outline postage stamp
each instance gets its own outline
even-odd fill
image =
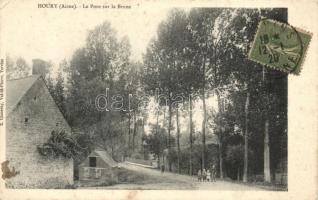
[[[301,68],[302,63],[306,55],[306,51],[309,45],[312,35],[312,34],[303,30],[294,27],[284,23],[278,22],[274,20],[268,19],[263,19],[260,23],[251,48],[249,53],[248,58],[254,61],[272,68],[278,70],[285,72],[294,74],[299,75]]]

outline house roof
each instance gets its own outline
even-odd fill
[[[112,167],[116,167],[118,166],[116,161],[113,160],[113,159],[106,151],[102,150],[94,150],[95,153],[107,164]]]
[[[8,115],[16,106],[21,99],[28,91],[32,86],[40,77],[40,75],[32,75],[24,78],[9,80],[7,80],[6,85],[6,114]]]

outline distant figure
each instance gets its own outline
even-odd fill
[[[203,169],[202,174],[203,182],[207,181],[206,180],[206,178],[207,174],[205,169]]]
[[[199,169],[198,172],[197,176],[198,174],[198,181],[201,182],[202,176],[201,169]]]
[[[211,180],[211,175],[210,170],[207,170],[207,181],[210,182]]]
[[[163,165],[161,165],[161,171],[163,174],[165,170],[165,166]]]
[[[215,182],[216,181],[215,177],[216,179],[216,168],[214,164],[213,163],[211,170],[211,176],[212,182]]]

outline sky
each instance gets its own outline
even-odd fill
[[[131,4],[127,4],[133,7],[130,9],[86,9],[80,8],[74,9],[39,9],[37,2],[25,3],[18,3],[18,1],[14,1],[7,5],[4,11],[3,25],[4,29],[2,29],[6,48],[6,53],[13,57],[22,56],[30,65],[33,58],[38,58],[52,61],[55,65],[65,58],[69,60],[76,49],[84,46],[88,31],[107,20],[117,32],[119,38],[126,36],[129,38],[132,48],[132,53],[131,60],[140,61],[151,38],[155,37],[158,24],[164,20],[169,10],[167,7],[159,7],[155,9],[148,9],[147,5]],[[108,1],[98,1],[102,3]]]

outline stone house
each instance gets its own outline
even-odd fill
[[[18,174],[11,178],[6,180],[7,187],[12,188],[63,188],[69,184],[73,184],[73,160],[61,157],[54,159],[44,158],[39,152],[37,147],[47,142],[50,137],[53,130],[58,131],[64,130],[67,133],[71,133],[71,129],[52,97],[42,77],[38,75],[33,75],[21,79],[9,80],[6,83],[6,158],[9,162],[9,167],[14,167]]]
[[[78,169],[79,167],[79,180],[82,182],[87,181],[91,181],[96,183],[99,182],[103,182],[107,181],[116,180],[117,179],[116,172],[116,168],[118,167],[118,163],[112,159],[112,157],[104,150],[94,150],[83,162],[79,164]]]

